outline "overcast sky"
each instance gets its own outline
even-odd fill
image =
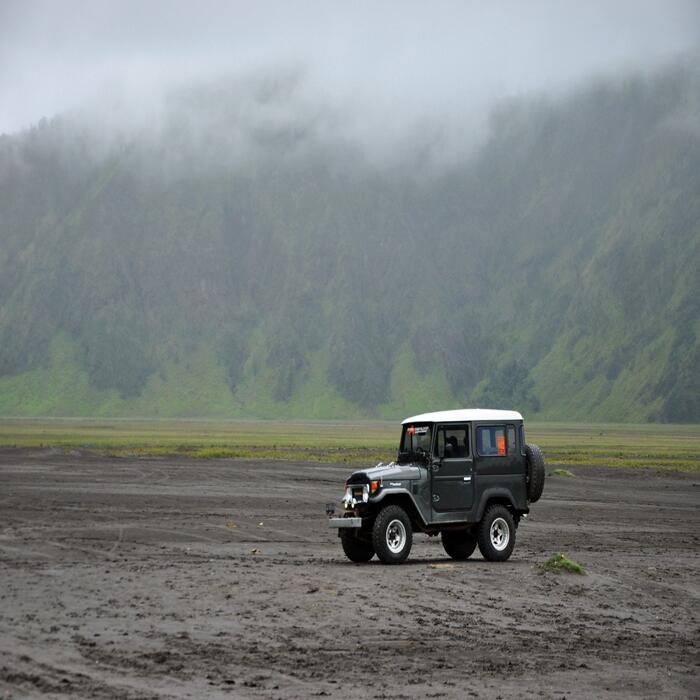
[[[0,0],[0,132],[13,132],[54,114],[101,102],[116,95],[147,112],[171,87],[194,81],[298,69],[304,76],[306,98],[333,105],[364,129],[392,131],[421,120],[461,120],[483,110],[496,98],[537,90],[561,90],[591,77],[638,68],[648,70],[687,52],[697,52],[700,45],[700,0],[625,0],[526,2],[409,1],[385,2],[256,2],[203,0],[182,1],[114,0]]]

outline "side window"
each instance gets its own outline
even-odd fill
[[[468,457],[470,453],[469,446],[469,431],[467,425],[443,425],[438,428],[437,440],[438,454],[444,454],[445,459],[456,458],[464,459]],[[443,450],[439,449],[444,446]]]
[[[487,427],[481,427],[477,428],[477,449],[480,456],[506,456],[506,438],[504,426],[489,426]]]
[[[507,451],[508,455],[512,455],[516,454],[517,447],[516,444],[516,433],[514,425],[507,425]]]

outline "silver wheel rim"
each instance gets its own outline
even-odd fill
[[[386,529],[386,543],[389,550],[395,554],[401,552],[405,545],[406,541],[406,530],[404,524],[398,519],[393,519],[388,525]]]
[[[507,522],[503,518],[499,517],[492,522],[490,529],[490,538],[491,544],[496,551],[503,551],[508,545],[510,537],[510,530]]]

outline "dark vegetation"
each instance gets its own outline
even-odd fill
[[[293,115],[271,128],[245,127],[242,103],[284,110],[293,82],[260,89],[200,89],[174,98],[162,125],[109,138],[66,118],[57,118],[19,134],[0,136],[0,413],[7,415],[176,415],[352,417],[470,404],[511,407],[546,418],[700,422],[700,121],[700,83],[694,71],[678,66],[660,76],[596,84],[558,101],[532,99],[502,105],[493,115],[490,138],[468,163],[431,170],[416,156],[393,168],[373,168],[351,144],[324,136],[316,118]]]

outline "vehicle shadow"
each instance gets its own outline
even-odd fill
[[[368,562],[362,563],[355,563],[348,560],[343,560],[339,559],[336,563],[343,565],[365,567],[369,566],[374,567],[389,567],[423,566],[427,565],[439,568],[468,567],[478,565],[487,565],[490,567],[497,567],[506,565],[529,566],[532,562],[526,560],[510,559],[505,562],[490,562],[480,557],[470,558],[466,560],[455,560],[448,558],[410,558],[398,564],[385,564],[375,558]]]

